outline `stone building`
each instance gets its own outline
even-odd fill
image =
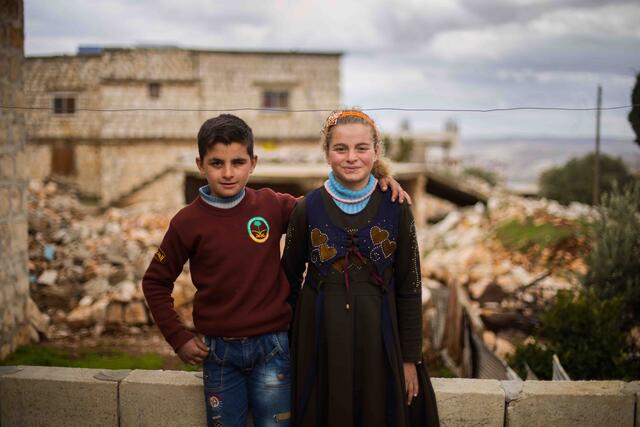
[[[29,330],[26,317],[29,301],[29,292],[27,272],[27,233],[26,194],[27,166],[25,154],[25,120],[22,111],[1,108],[0,113],[0,359],[4,358],[19,345],[29,341]],[[3,105],[20,105],[23,101],[23,77],[22,73],[24,33],[22,0],[0,0],[0,80],[0,97]]]
[[[26,105],[43,108],[28,112],[28,132],[30,176],[41,179],[51,175],[76,183],[84,197],[93,198],[103,205],[137,197],[141,190],[174,195],[184,181],[184,175],[174,168],[180,161],[192,163],[196,155],[196,134],[203,121],[224,111],[235,112],[254,128],[258,152],[266,153],[279,147],[316,146],[325,112],[302,113],[257,110],[263,108],[299,110],[336,108],[340,101],[340,53],[190,50],[168,47],[142,48],[80,48],[75,56],[27,57],[24,71]]]

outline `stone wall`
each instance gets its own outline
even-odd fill
[[[32,110],[28,112],[28,133],[29,143],[36,140],[91,138],[99,138],[102,125],[102,115],[88,111],[76,111],[74,115],[52,114],[53,96],[72,94],[76,97],[76,109],[97,109],[101,107],[99,79],[101,68],[101,62],[99,57],[82,56],[58,56],[45,58],[26,58],[24,68],[24,84],[26,104],[33,107],[46,108],[42,110]]]
[[[103,425],[107,426],[206,425],[201,373],[178,371],[156,371],[146,370],[102,371],[91,369],[32,367],[0,367],[0,425],[42,425],[44,419],[49,426]],[[553,426],[557,427],[594,426],[640,427],[638,408],[640,396],[640,382],[600,381],[562,381],[554,382],[534,381],[518,382],[489,380],[433,378],[433,383],[442,427],[459,426]]]
[[[256,107],[261,107],[261,94],[264,89],[283,90],[290,90],[290,109],[327,109],[336,108],[340,101],[340,68],[339,57],[334,55],[278,54],[267,54],[203,53],[200,58],[200,65],[199,69],[203,94],[202,105],[204,109]],[[326,114],[322,112],[301,114],[259,111],[243,111],[238,114],[252,126],[256,137],[277,140],[286,138],[319,140],[321,127]]]
[[[42,181],[51,175],[51,145],[38,145],[32,144],[28,146],[27,165],[27,178]]]
[[[197,155],[195,140],[147,141],[109,141],[94,143],[80,142],[72,145],[75,161],[75,174],[71,179],[77,186],[83,196],[100,200],[101,204],[105,205],[126,196],[140,187],[153,182],[155,177],[166,172],[184,158],[194,163]],[[43,180],[52,175],[51,162],[53,144],[42,144],[30,144],[28,150],[29,178]],[[184,181],[184,177],[170,174],[178,180],[171,183],[164,181],[172,190],[176,190]],[[158,194],[157,190],[151,190],[141,197],[146,200],[152,194]],[[183,199],[184,188],[180,188],[178,194]],[[172,196],[172,201],[178,200]],[[167,200],[157,200],[163,203]]]
[[[194,141],[163,141],[138,143],[132,141],[128,144],[105,144],[100,146],[101,184],[99,195],[103,203],[109,203],[147,184],[151,184],[179,161],[184,156],[194,163],[197,152]]]
[[[26,314],[29,291],[27,273],[27,224],[26,191],[27,165],[25,153],[25,142],[26,138],[23,113],[17,110],[0,109],[0,328],[0,358],[4,358],[19,345],[29,340],[28,330],[26,326]],[[0,73],[0,100],[3,105],[24,105],[22,72],[24,35],[23,28],[23,2],[19,0],[0,0],[0,62],[2,69]]]
[[[187,201],[185,199],[185,174],[180,170],[171,169],[167,172],[139,191],[121,201],[123,205],[131,205],[141,203],[146,203],[151,205],[155,209],[177,209],[183,207]]]

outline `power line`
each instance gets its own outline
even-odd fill
[[[527,106],[496,108],[481,109],[461,108],[414,108],[392,107],[381,107],[361,108],[362,111],[390,111],[413,112],[456,112],[485,113],[511,111],[602,111],[632,108],[640,104],[632,104],[628,105],[624,105],[596,108],[598,107],[549,107]],[[152,112],[228,112],[251,111],[281,112],[292,113],[332,112],[336,109],[290,109],[241,107],[239,108],[213,109],[165,108],[122,108],[106,109],[76,108],[74,112],[137,112],[141,111]],[[42,110],[51,111],[52,107],[18,106],[6,106],[2,105],[0,109],[7,110]]]

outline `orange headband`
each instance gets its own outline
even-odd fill
[[[357,111],[336,111],[329,116],[327,120],[326,128],[336,125],[337,121],[340,117],[349,116],[357,117],[363,119],[368,123],[375,129],[377,129],[372,119],[367,115],[361,112]]]

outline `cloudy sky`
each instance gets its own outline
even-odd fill
[[[604,107],[628,105],[636,73],[640,72],[640,0],[390,0],[347,2],[334,0],[215,1],[199,0],[109,0],[94,2],[79,0],[25,0],[25,50],[27,55],[74,53],[79,45],[112,45],[161,44],[210,49],[265,49],[342,51],[342,103],[364,107],[479,109],[530,106],[541,107],[594,107],[597,84],[604,86]],[[514,111],[494,113],[416,113],[380,112],[372,113],[386,131],[396,130],[401,119],[408,119],[415,130],[441,129],[446,118],[457,119],[463,136],[586,136],[594,133],[594,112]],[[626,119],[628,109],[603,112],[603,134],[631,140],[633,134]]]

